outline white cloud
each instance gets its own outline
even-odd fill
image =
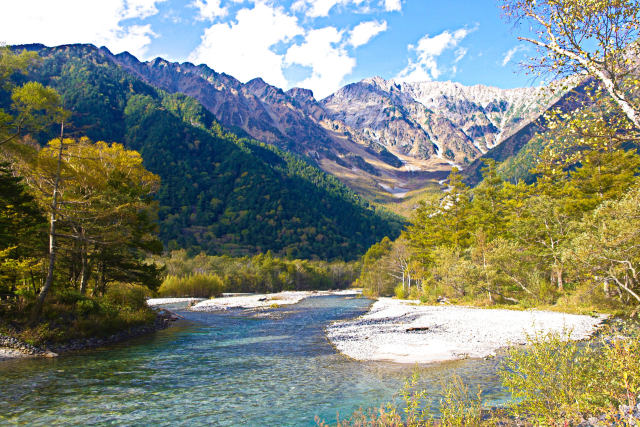
[[[156,4],[166,0],[126,0],[126,4],[124,18],[134,18],[143,19],[154,15],[158,13],[158,8],[157,10]]]
[[[270,84],[287,89],[294,84],[313,90],[315,95],[320,98],[328,95],[339,88],[344,79],[355,67],[356,61],[346,49],[351,46],[357,47],[367,43],[376,35],[388,28],[386,22],[371,21],[359,24],[350,33],[333,27],[302,29],[297,18],[282,8],[263,0],[254,0],[252,8],[241,9],[231,22],[213,24],[205,30],[200,44],[189,56],[190,62],[205,63],[219,72],[226,72],[244,82],[256,77],[261,77]],[[309,5],[308,0],[302,0],[292,6],[292,10],[297,8],[309,6],[316,9],[303,9],[312,13],[327,13],[334,5],[348,2],[359,4],[367,0],[327,0]],[[284,75],[284,69],[293,66],[307,67],[312,71],[309,77],[297,82],[289,82]],[[294,40],[296,36],[304,36],[304,40],[300,42]]]
[[[389,12],[394,11],[401,11],[402,9],[401,0],[384,0],[384,4],[385,10]]]
[[[304,12],[307,17],[313,18],[324,17],[328,16],[330,11],[336,6],[346,6],[353,5],[358,6],[365,5],[371,0],[297,0],[291,5],[291,10],[297,12]]]
[[[508,51],[504,56],[502,62],[502,66],[505,67],[513,58],[516,53],[524,49],[525,48],[521,45],[517,45]]]
[[[320,17],[327,16],[329,12],[336,4],[340,3],[340,0],[315,0],[307,4],[309,8],[306,14],[311,17]]]
[[[416,55],[416,59],[410,59],[408,64],[395,78],[404,81],[428,81],[437,79],[442,73],[437,61],[438,57],[442,55],[446,50],[453,49],[470,33],[476,29],[462,28],[452,32],[446,30],[435,36],[431,37],[427,34],[418,42],[417,46],[409,45],[409,52],[413,51]],[[458,49],[456,58],[458,61],[467,54],[465,48]]]
[[[356,63],[355,59],[349,56],[342,46],[343,33],[332,26],[309,31],[303,44],[290,47],[286,55],[286,64],[290,65],[295,64],[311,67],[313,71],[311,76],[296,85],[312,89],[317,99],[321,99],[329,95],[339,88],[345,76],[351,73]]]
[[[205,20],[214,21],[218,17],[222,17],[226,16],[227,12],[227,8],[221,6],[221,0],[195,0],[192,4],[192,6],[198,9],[199,14],[198,18],[201,20]]]
[[[137,56],[144,59],[144,55],[152,37],[158,36],[151,30],[151,26],[147,24],[148,25],[134,25],[127,28],[125,33],[121,34],[120,37],[115,38],[106,43],[110,50],[116,53],[126,51],[128,51]]]
[[[271,6],[262,2],[257,2],[252,9],[242,9],[237,13],[235,22],[215,24],[206,29],[200,44],[189,56],[190,61],[198,63],[205,63],[219,72],[225,72],[245,82],[256,77],[261,77],[269,83],[281,87],[287,87],[287,81],[282,73],[283,57],[272,50],[278,43],[290,41],[293,37],[304,33],[303,29],[298,26],[297,18],[287,14],[280,8]]]
[[[463,47],[461,47],[457,49],[455,53],[456,56],[454,60],[454,63],[458,63],[459,62],[465,57],[468,52],[468,49]]]
[[[132,24],[126,25],[121,22],[126,19],[143,19],[159,13],[155,5],[165,0],[104,0],[98,1],[76,0],[65,0],[64,7],[57,1],[46,1],[23,0],[18,2],[6,2],[0,15],[0,41],[10,44],[39,43],[54,45],[74,43],[92,43],[98,45],[105,45],[116,53],[123,50],[127,50],[143,59],[152,38],[156,36],[149,25]]]
[[[378,34],[387,30],[387,25],[386,21],[379,22],[375,21],[369,21],[358,24],[351,32],[349,42],[353,47],[358,47],[366,44],[374,37]]]

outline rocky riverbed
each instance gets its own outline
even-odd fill
[[[569,339],[579,340],[591,336],[605,319],[604,315],[595,317],[534,310],[524,311],[484,309],[454,306],[425,306],[416,301],[406,301],[388,298],[382,298],[373,304],[368,314],[356,319],[334,323],[327,327],[326,332],[329,339],[338,350],[349,357],[360,360],[390,361],[400,363],[428,363],[470,358],[492,357],[499,348],[526,343],[527,337],[539,332],[544,333],[551,332],[563,334]]]
[[[0,361],[2,360],[26,357],[55,357],[57,354],[48,350],[30,345],[10,336],[0,335]]]
[[[307,298],[314,296],[339,295],[346,296],[355,296],[361,294],[361,290],[351,289],[345,290],[323,291],[285,291],[277,293],[267,294],[256,294],[215,298],[202,301],[189,308],[193,311],[222,311],[232,309],[267,309],[271,307],[279,307],[285,305],[295,304]]]

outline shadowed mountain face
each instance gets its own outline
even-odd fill
[[[384,236],[397,237],[402,226],[400,218],[376,210],[337,179],[316,168],[303,158],[273,145],[238,136],[224,130],[211,110],[219,107],[221,115],[240,124],[257,123],[254,127],[278,142],[284,133],[267,120],[275,109],[267,110],[254,92],[269,99],[292,99],[279,90],[256,81],[243,86],[233,78],[189,65],[171,66],[160,60],[142,65],[126,54],[116,58],[106,50],[87,45],[73,45],[48,48],[41,45],[24,46],[41,54],[42,63],[31,70],[28,76],[18,75],[16,79],[35,80],[54,88],[63,96],[65,107],[74,114],[65,128],[69,134],[88,137],[94,140],[115,141],[140,152],[148,169],[162,177],[162,186],[158,192],[160,236],[169,250],[181,247],[216,254],[241,255],[267,251],[298,258],[355,259]],[[208,106],[180,92],[207,94]],[[43,144],[57,133],[52,132],[32,136]],[[139,65],[139,73],[119,64],[125,60]],[[217,86],[206,82],[203,72],[218,80]],[[146,80],[162,84],[166,91],[148,84]],[[245,133],[240,126],[227,126]],[[287,127],[282,121],[279,125],[285,131]],[[222,106],[233,105],[233,111]]]
[[[317,101],[310,90],[295,88],[284,91],[257,78],[245,83],[223,73],[218,73],[204,65],[171,63],[160,58],[142,63],[127,52],[114,55],[105,48],[98,49],[90,45],[77,45],[95,52],[103,60],[120,66],[125,73],[149,85],[172,94],[183,93],[198,100],[223,127],[241,136],[247,136],[308,158],[316,165],[367,197],[400,197],[446,175],[453,165],[464,169],[487,152],[501,146],[504,141],[538,117],[555,98],[544,89],[534,88],[504,90],[485,86],[468,87],[452,82],[405,83],[373,78],[346,86],[324,100]]]
[[[197,99],[211,112],[222,125],[239,133],[243,133],[261,141],[301,154],[308,154],[331,145],[331,134],[318,123],[324,119],[324,112],[309,90],[293,89],[286,93],[282,90],[266,83],[260,78],[254,79],[244,84],[229,75],[217,73],[204,65],[196,66],[189,63],[172,63],[159,58],[146,62],[141,62],[127,52],[113,56],[105,49],[101,49],[105,54],[110,55],[112,60],[134,75],[148,83],[171,93],[180,92]]]

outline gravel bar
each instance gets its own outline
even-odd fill
[[[340,352],[356,360],[389,361],[399,363],[430,363],[469,358],[482,358],[492,356],[501,348],[526,343],[527,337],[539,332],[553,332],[565,335],[567,339],[580,340],[590,337],[608,316],[587,316],[535,310],[521,311],[498,309],[484,309],[456,306],[425,306],[416,301],[399,300],[390,298],[381,298],[373,304],[368,313],[356,319],[332,323],[326,328],[327,337]]]

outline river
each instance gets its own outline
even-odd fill
[[[179,311],[187,320],[166,330],[116,346],[49,359],[21,359],[0,363],[0,423],[36,425],[195,425],[300,426],[315,425],[314,416],[334,424],[338,413],[342,418],[361,407],[377,406],[392,399],[415,368],[420,375],[420,386],[430,392],[426,405],[437,408],[441,384],[456,373],[473,388],[480,385],[487,405],[498,404],[508,398],[495,374],[496,361],[469,360],[419,367],[383,363],[357,362],[336,353],[324,335],[323,328],[331,321],[356,317],[365,312],[372,301],[362,298],[348,298],[340,296],[320,296],[307,299],[296,305],[277,309],[268,318],[245,312],[203,313]]]

